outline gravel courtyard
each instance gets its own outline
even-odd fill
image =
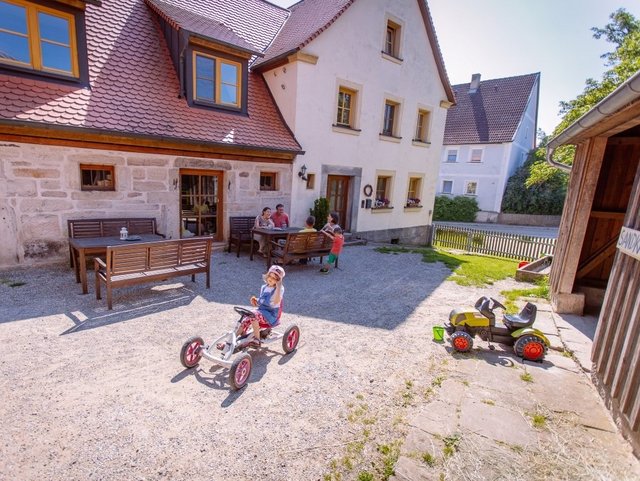
[[[338,269],[325,276],[319,274],[317,264],[287,268],[283,327],[296,322],[302,331],[298,350],[285,357],[279,345],[253,352],[254,365],[248,386],[236,392],[230,390],[226,370],[203,359],[197,369],[184,370],[179,361],[180,347],[187,338],[198,333],[208,341],[231,328],[236,318],[233,305],[247,305],[249,297],[258,290],[265,267],[263,259],[250,262],[248,256],[214,252],[211,289],[206,289],[201,274],[194,285],[189,278],[114,290],[114,310],[108,312],[105,301],[96,301],[91,275],[89,295],[82,295],[68,265],[0,272],[1,403],[0,408],[0,480],[17,480],[321,480],[356,450],[372,459],[379,455],[372,446],[391,445],[403,437],[403,420],[412,413],[406,394],[407,385],[429,386],[451,354],[431,340],[431,325],[442,323],[453,306],[472,304],[480,294],[498,296],[501,289],[513,287],[512,279],[484,289],[461,287],[445,280],[450,271],[441,264],[425,264],[417,254],[378,254],[371,245],[345,248]],[[365,432],[363,446],[353,448],[354,440],[362,439]],[[11,288],[10,282],[26,283]]]

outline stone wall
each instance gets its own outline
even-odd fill
[[[417,226],[413,227],[399,228],[389,229],[385,229],[373,231],[355,232],[352,237],[358,239],[364,239],[370,242],[375,242],[399,244],[412,245],[426,245],[430,243],[430,226]]]
[[[257,215],[265,205],[273,207],[280,202],[290,206],[291,165],[181,157],[0,142],[0,239],[3,247],[0,251],[0,267],[57,262],[68,258],[67,219],[79,218],[156,217],[158,230],[168,238],[179,238],[180,232],[179,175],[182,168],[222,171],[224,180],[221,187],[223,226],[223,239],[225,238],[229,215]],[[115,191],[81,191],[80,163],[110,165],[115,167]],[[279,191],[261,192],[259,187],[260,170],[276,171],[279,178]]]

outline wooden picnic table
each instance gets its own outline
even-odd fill
[[[265,254],[267,258],[267,267],[271,266],[271,240],[277,239],[286,238],[288,233],[296,233],[301,231],[302,227],[289,227],[285,229],[281,228],[253,228],[251,232],[251,237],[250,260],[253,260],[254,238],[254,234],[257,234],[265,236],[265,247],[266,251]]]
[[[134,237],[139,237],[141,240],[122,240],[118,237],[111,236],[103,237],[70,238],[69,243],[74,261],[73,263],[75,267],[76,281],[82,284],[82,294],[88,294],[87,281],[86,259],[87,255],[105,255],[107,247],[110,246],[165,240],[163,236],[155,234],[141,234]]]

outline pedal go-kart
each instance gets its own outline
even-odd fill
[[[495,299],[483,296],[475,304],[475,310],[467,308],[453,309],[449,315],[449,322],[445,324],[445,329],[450,336],[451,344],[456,351],[467,352],[473,348],[473,340],[476,335],[488,343],[491,350],[495,349],[491,342],[512,345],[517,356],[530,361],[543,361],[550,343],[542,332],[532,327],[535,321],[537,310],[536,305],[528,302],[518,315],[504,314],[502,322],[504,327],[496,326],[496,320],[494,312],[495,308],[506,309],[502,304]]]
[[[183,344],[180,355],[180,359],[183,366],[188,369],[197,366],[203,356],[213,363],[230,369],[229,374],[229,381],[233,389],[237,390],[242,388],[248,381],[253,365],[252,359],[246,348],[255,347],[250,341],[253,336],[253,330],[250,323],[242,323],[247,316],[252,317],[254,313],[244,308],[235,305],[234,309],[240,316],[233,329],[217,338],[210,345],[205,345],[202,337],[196,336],[190,338]],[[260,323],[260,332],[261,346],[268,345],[281,340],[283,350],[287,355],[296,349],[300,336],[300,331],[297,325],[291,325],[284,332],[273,329],[280,324],[280,311],[277,322],[274,326]]]

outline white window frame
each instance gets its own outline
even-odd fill
[[[453,194],[454,182],[453,180],[447,179],[443,179],[442,182],[441,189],[441,193],[447,195],[451,195]],[[451,190],[448,192],[444,190],[445,183],[450,183],[451,185]]]
[[[484,149],[480,148],[473,148],[470,150],[469,159],[469,163],[482,163],[483,159]],[[473,160],[474,158],[474,153],[476,153],[479,152],[479,159],[477,160]]]
[[[464,195],[469,196],[477,196],[478,194],[478,181],[474,180],[470,180],[472,181],[465,181]],[[474,183],[475,188],[473,193],[469,193],[469,186]]]
[[[447,149],[444,161],[446,163],[457,163],[458,155],[458,149]],[[455,159],[453,161],[449,160],[449,158],[452,153],[455,155]]]

